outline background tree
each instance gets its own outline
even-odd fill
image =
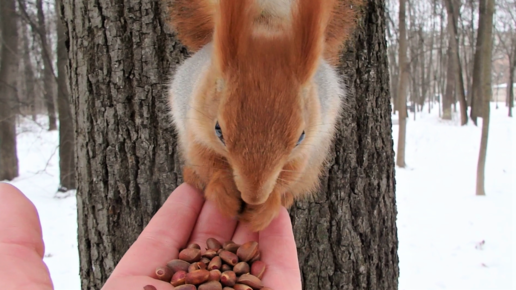
[[[75,142],[73,118],[70,103],[66,70],[66,66],[68,61],[68,55],[65,43],[66,38],[64,24],[59,15],[61,15],[60,8],[62,9],[61,0],[56,0],[55,5],[56,14],[57,46],[57,63],[58,97],[59,135],[60,182],[61,186],[67,189],[76,189],[75,158]]]
[[[174,133],[169,119],[165,91],[171,70],[184,60],[187,52],[175,39],[166,24],[167,14],[166,4],[150,0],[137,1],[107,0],[63,0],[63,9],[70,38],[67,42],[70,52],[72,103],[77,134],[76,154],[78,165],[78,205],[80,268],[83,289],[99,289],[119,260],[169,194],[182,180]],[[385,4],[383,0],[365,0],[364,14],[347,51],[343,56],[341,69],[347,76],[350,94],[346,111],[343,115],[331,162],[320,193],[314,200],[297,204],[291,211],[305,289],[397,289],[398,271],[394,172],[385,30]]]
[[[449,50],[449,62],[448,81],[453,83],[454,88],[446,93],[450,95],[447,99],[453,99],[454,104],[457,100],[451,96],[454,92],[458,97],[460,104],[461,125],[466,125],[468,120],[467,111],[467,106],[465,92],[460,54],[459,55],[458,24],[460,5],[460,0],[444,0],[448,15]],[[443,115],[447,117],[447,114]],[[451,113],[450,118],[451,120]]]
[[[18,167],[18,161],[16,144],[16,112],[15,108],[17,105],[17,89],[16,85],[18,68],[18,32],[15,0],[2,0],[0,3],[0,18],[2,38],[1,46],[0,79],[0,181],[5,180],[11,180],[18,176],[19,172]]]
[[[396,160],[396,165],[402,168],[405,167],[405,150],[406,128],[407,111],[406,104],[410,73],[410,66],[407,55],[407,44],[406,21],[406,0],[399,0],[400,7],[399,10],[399,57],[398,55],[399,63],[399,76],[398,90],[399,122],[398,145]]]
[[[480,89],[482,104],[482,129],[481,142],[477,170],[476,195],[485,195],[485,188],[484,184],[485,178],[485,169],[489,129],[490,113],[490,103],[492,96],[491,76],[492,66],[492,39],[494,7],[495,0],[479,0],[487,2],[485,4],[484,17],[480,17],[484,22],[479,22],[479,26],[485,26],[484,32],[483,36],[479,35],[478,39],[483,38],[482,43],[484,44],[481,50],[480,60],[482,61],[480,66],[481,68],[480,78],[481,84],[479,85]]]
[[[41,42],[43,63],[44,67],[43,74],[44,72],[43,81],[43,93],[47,110],[49,120],[48,131],[57,130],[57,120],[55,110],[54,92],[55,78],[55,74],[53,68],[53,55],[48,37],[47,25],[45,21],[45,12],[43,8],[43,0],[36,0],[38,32]]]

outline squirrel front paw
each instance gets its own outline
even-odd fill
[[[204,190],[205,185],[197,174],[191,167],[187,166],[185,166],[183,170],[183,180],[188,184],[200,190]]]
[[[205,190],[205,195],[206,199],[214,202],[221,213],[231,218],[237,217],[242,205],[239,192],[234,183],[231,179],[227,178],[222,178],[219,174],[215,174],[214,178],[210,182],[207,186]]]
[[[255,232],[261,231],[266,228],[279,213],[282,205],[282,195],[278,194],[272,193],[264,204],[258,205],[246,205],[244,211],[239,215],[239,219],[241,222],[248,223],[251,230]]]

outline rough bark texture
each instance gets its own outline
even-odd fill
[[[410,74],[410,63],[408,62],[407,49],[406,15],[406,0],[400,0],[399,21],[399,33],[400,37],[399,46],[399,68],[400,68],[398,88],[399,112],[399,122],[398,145],[396,159],[396,165],[402,168],[405,167],[405,149],[406,129],[407,109],[406,105]]]
[[[14,109],[16,105],[16,80],[18,69],[18,32],[16,19],[15,0],[2,0],[0,3],[1,39],[1,47],[0,80],[0,181],[5,180],[11,180],[18,176],[18,162],[16,144],[16,117]]]
[[[342,58],[342,70],[346,76],[349,91],[348,108],[343,115],[330,166],[324,179],[322,190],[314,201],[297,204],[291,211],[303,281],[305,290],[343,290],[398,289],[398,269],[396,217],[394,167],[394,155],[391,128],[391,115],[385,33],[385,1],[365,1],[364,15],[359,23],[355,36]]]
[[[482,83],[481,88],[483,92],[482,107],[482,131],[477,170],[476,191],[476,195],[485,195],[485,170],[490,118],[490,103],[492,96],[492,82],[491,78],[492,64],[492,51],[493,47],[492,38],[493,24],[494,4],[495,0],[486,0],[486,10],[483,25],[485,25],[485,34],[484,43],[485,45],[482,52]]]
[[[170,70],[183,60],[187,53],[168,30],[165,23],[166,5],[152,0],[95,0],[63,0],[69,37],[72,101],[77,136],[76,150],[78,174],[78,193],[79,245],[82,289],[100,289],[118,261],[169,194],[182,180],[175,138],[168,114],[165,92]],[[305,289],[397,289],[398,273],[396,214],[394,194],[394,153],[392,147],[388,72],[386,54],[385,27],[385,4],[383,0],[365,1],[365,12],[351,45],[343,56],[342,70],[346,75],[350,95],[334,148],[334,152],[321,191],[315,200],[297,204],[291,211]]]
[[[44,13],[43,6],[43,0],[36,0],[37,13],[38,21],[38,26],[39,34],[41,41],[43,64],[44,62],[43,79],[43,93],[48,116],[49,120],[48,131],[57,130],[57,122],[55,108],[54,93],[54,89],[55,75],[53,70],[52,59],[51,57],[52,53],[47,37],[47,33]]]
[[[61,0],[56,0],[56,7],[57,47],[57,69],[58,77],[57,81],[58,97],[59,129],[59,145],[60,177],[60,185],[68,189],[76,189],[75,159],[74,127],[67,82],[67,78],[66,65],[68,57],[65,42],[65,30],[60,15]]]

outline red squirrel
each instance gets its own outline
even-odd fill
[[[260,231],[269,225],[283,206],[288,208],[297,200],[317,191],[322,170],[336,130],[336,123],[340,114],[345,95],[344,88],[334,66],[338,61],[338,56],[345,39],[350,35],[355,10],[350,1],[325,0],[175,0],[172,9],[172,26],[176,29],[179,39],[194,53],[176,70],[169,92],[170,107],[182,157],[185,161],[183,176],[186,182],[204,191],[206,199],[213,201],[223,214],[249,224],[252,231]]]

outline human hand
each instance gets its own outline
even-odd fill
[[[127,252],[119,263],[102,290],[141,289],[147,285],[153,285],[159,290],[174,289],[169,283],[157,280],[154,272],[157,266],[164,265],[170,260],[177,258],[179,249],[192,242],[203,245],[208,237],[215,237],[221,241],[232,240],[238,243],[254,240],[259,242],[261,251],[261,259],[267,264],[268,268],[262,280],[269,287],[280,290],[301,290],[301,283],[295,244],[288,213],[283,208],[278,218],[274,220],[268,228],[258,234],[252,233],[243,225],[222,216],[210,202],[205,202],[200,192],[185,184],[177,188],[150,222],[137,240]],[[36,208],[21,192],[12,185],[0,183],[0,245],[0,281],[2,281],[2,289],[31,289],[52,290],[53,288],[48,269],[43,261],[44,249],[40,222]]]
[[[137,240],[126,253],[102,289],[105,290],[134,289],[142,290],[145,285],[152,285],[158,290],[170,290],[174,288],[168,283],[158,280],[155,274],[155,267],[165,265],[169,261],[178,257],[179,250],[183,248],[190,243],[205,245],[207,239],[212,237],[222,242],[230,240],[240,244],[253,240],[259,242],[261,253],[261,260],[268,266],[262,280],[264,285],[276,290],[302,290],[295,242],[291,226],[290,217],[284,207],[278,217],[265,229],[258,233],[253,233],[243,224],[225,217],[218,211],[213,203],[204,200],[201,193],[187,184],[183,184],[175,190],[149,223]]]
[[[34,205],[16,188],[10,184],[0,183],[0,279],[2,289],[27,289],[52,290],[53,286],[47,266],[43,263],[44,248],[41,227],[37,211]]]

